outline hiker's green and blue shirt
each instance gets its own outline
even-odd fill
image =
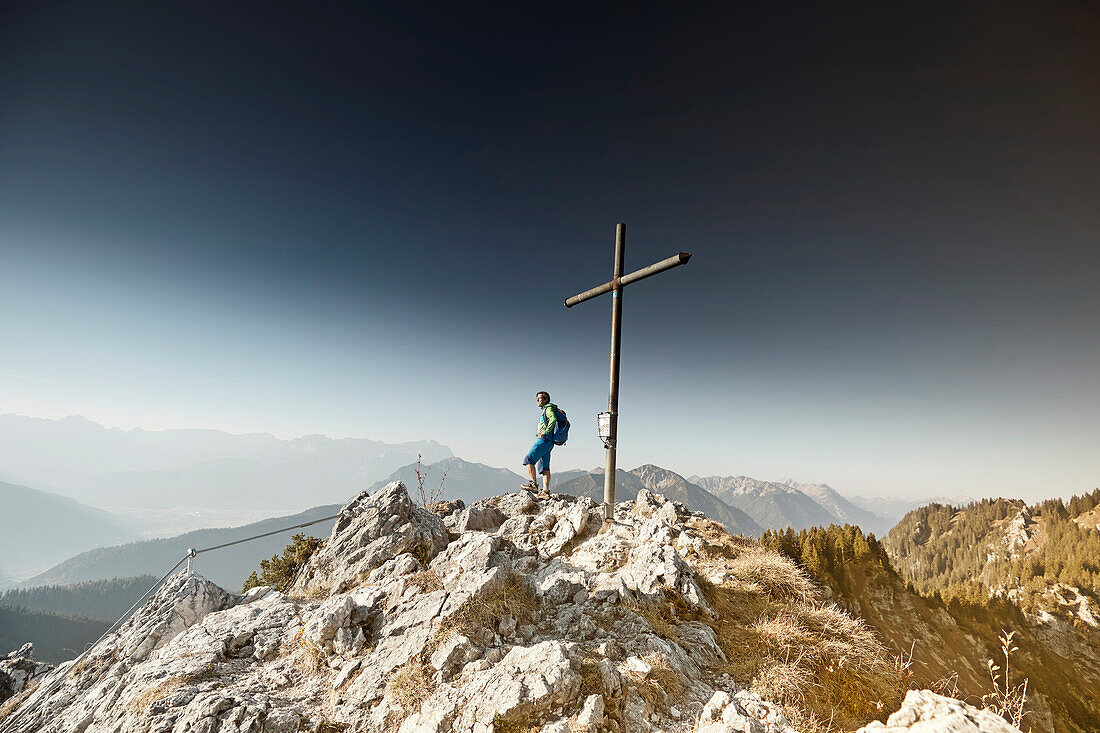
[[[552,403],[548,403],[542,410],[540,421],[537,434],[539,438],[546,437],[552,437],[556,429],[557,423],[557,409],[556,405]]]

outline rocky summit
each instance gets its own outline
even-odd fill
[[[810,727],[902,731],[1016,731],[1001,719],[951,699],[912,691],[899,711],[904,686],[885,650],[859,621],[820,601],[815,588],[793,563],[742,538],[732,537],[705,516],[643,489],[634,501],[617,504],[614,522],[604,527],[594,501],[558,494],[544,499],[521,491],[463,506],[454,502],[430,511],[415,505],[399,481],[372,494],[362,493],[345,507],[330,536],[301,569],[285,594],[263,586],[235,596],[194,573],[174,575],[143,608],[74,667],[71,662],[43,675],[7,703],[4,731],[245,732],[335,731],[613,733],[641,731],[783,733]]]

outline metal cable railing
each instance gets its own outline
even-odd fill
[[[197,555],[267,537],[294,529],[302,528],[344,516],[351,516],[357,512],[344,508],[337,514],[221,544],[201,549],[189,548],[186,554],[166,573],[155,583],[117,620],[94,642],[89,646],[68,665],[60,675],[54,675],[47,684],[32,692],[22,704],[11,711],[7,718],[0,722],[0,733],[16,733],[22,730],[17,724],[40,701],[45,699],[57,689],[68,675],[85,658],[108,636],[129,619],[134,611],[182,565],[186,562],[188,575],[192,572],[192,562]]]

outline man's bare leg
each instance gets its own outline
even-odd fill
[[[536,470],[534,464],[527,464],[526,466],[531,483],[532,483],[537,485]]]
[[[543,480],[543,491],[549,495],[549,490],[551,474],[547,471],[542,474]]]

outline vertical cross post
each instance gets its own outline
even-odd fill
[[[625,256],[625,223],[618,223],[616,227],[615,253],[612,301],[612,313],[608,409],[610,425],[610,435],[605,444],[606,455],[604,489],[604,519],[609,522],[613,517],[615,478],[620,356],[623,291],[621,282]]]
[[[609,415],[609,434],[604,440],[606,455],[604,489],[604,522],[611,522],[614,509],[620,358],[623,289],[627,285],[688,262],[692,254],[683,252],[629,274],[623,275],[625,263],[625,224],[618,222],[616,229],[613,279],[609,282],[564,300],[565,307],[570,307],[608,292],[612,292],[612,311],[608,409]]]

